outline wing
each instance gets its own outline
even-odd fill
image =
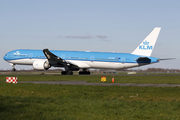
[[[47,49],[43,49],[43,52],[46,57],[47,58],[50,65],[56,67],[63,67],[67,70],[65,71],[76,71],[80,69],[77,65],[71,63],[55,55]]]

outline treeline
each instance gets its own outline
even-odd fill
[[[144,71],[151,72],[156,72],[169,73],[180,73],[180,70],[178,69],[170,69],[156,68],[149,68],[146,70]]]

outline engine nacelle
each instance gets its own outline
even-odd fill
[[[51,67],[48,62],[49,61],[42,61],[38,60],[40,61],[34,61],[33,64],[33,68],[37,70],[47,70]]]

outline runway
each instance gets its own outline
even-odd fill
[[[86,81],[18,81],[18,83],[27,83],[42,84],[55,84],[70,85],[83,85],[98,86],[131,86],[146,87],[180,87],[180,84],[143,84],[127,83],[89,83]]]

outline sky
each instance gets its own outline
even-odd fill
[[[180,17],[179,13],[180,9],[180,0],[152,0],[150,1],[140,0],[71,0],[0,0],[0,70],[12,69],[8,62],[3,60],[3,56],[9,51],[17,49],[38,49],[42,50],[45,48],[52,50],[66,50],[89,51],[114,52],[131,53],[155,27],[160,27],[162,28],[155,47],[152,54],[153,57],[164,58],[177,58],[173,60],[161,61],[156,64],[148,65],[140,68],[140,69],[155,68],[176,69],[180,69],[180,47],[179,49],[180,41]],[[31,68],[28,66],[17,66],[17,69],[26,69]]]

